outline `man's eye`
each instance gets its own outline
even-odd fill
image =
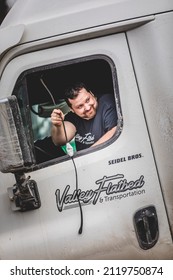
[[[90,100],[90,98],[87,98],[86,102],[87,104]]]

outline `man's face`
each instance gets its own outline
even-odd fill
[[[70,104],[71,102],[71,107],[72,111],[80,117],[88,120],[93,118],[96,114],[98,103],[95,97],[89,92],[84,88],[82,88],[79,92],[78,96],[74,99],[69,99]]]

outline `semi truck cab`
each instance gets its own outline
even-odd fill
[[[173,96],[172,92],[173,48],[172,26],[173,22],[173,4],[171,0],[135,0],[121,1],[117,0],[67,1],[52,0],[48,1],[18,0],[14,5],[0,26],[0,193],[0,259],[7,259],[169,259],[173,259],[173,242],[172,238],[173,228],[173,157],[173,117],[172,112]],[[55,146],[51,137],[51,129],[50,114],[54,108],[59,108],[66,114],[71,110],[65,101],[64,92],[67,86],[79,80],[88,84],[98,99],[104,94],[111,94],[114,100],[114,105],[118,118],[116,133],[112,138],[102,144],[80,151],[74,150],[71,157],[67,152],[66,147]],[[75,148],[75,138],[71,144]]]

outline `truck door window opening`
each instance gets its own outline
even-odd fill
[[[92,90],[97,97],[107,93],[111,93],[114,96],[118,117],[121,116],[120,102],[119,101],[118,86],[115,67],[110,58],[103,56],[97,56],[87,57],[77,60],[39,67],[27,70],[20,75],[13,92],[19,100],[20,106],[28,137],[31,141],[30,145],[35,154],[37,164],[44,163],[53,159],[62,158],[65,154],[63,149],[54,145],[51,138],[50,131],[51,124],[50,123],[50,115],[56,103],[62,110],[65,114],[69,112],[70,109],[67,105],[64,99],[64,92],[67,87],[74,82],[81,81],[89,85]]]

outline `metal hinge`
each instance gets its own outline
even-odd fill
[[[41,203],[37,185],[35,181],[34,180],[30,180],[30,176],[26,178],[22,175],[23,176],[17,176],[16,179],[17,182],[16,183],[13,187],[8,188],[8,194],[11,202],[12,210],[17,211],[27,211],[37,209],[41,206]]]

